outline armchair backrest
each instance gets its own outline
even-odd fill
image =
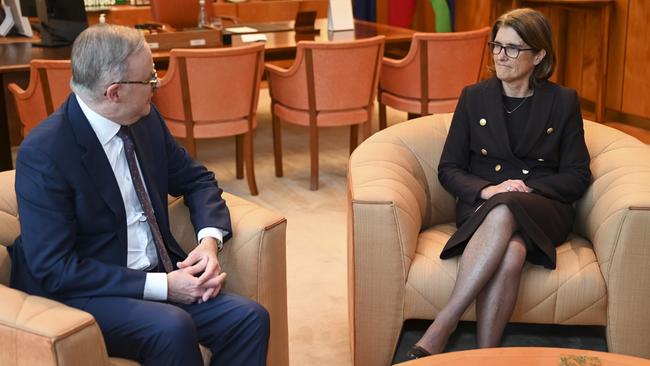
[[[406,57],[398,62],[400,68],[384,68],[381,77],[381,86],[395,94],[409,98],[428,100],[435,100],[458,99],[463,87],[473,84],[479,81],[486,52],[486,44],[490,29],[486,27],[476,30],[464,32],[442,33],[416,33],[413,37],[410,49]]]
[[[13,95],[20,120],[23,126],[23,136],[26,136],[30,130],[52,113],[64,102],[71,92],[70,84],[71,76],[71,68],[69,60],[32,60],[30,63],[30,78],[28,87],[25,91],[17,85],[12,83],[7,86]]]
[[[254,124],[258,101],[260,83],[263,70],[264,45],[260,43],[241,47],[214,49],[175,49],[170,52],[169,70],[161,82],[161,88],[154,94],[153,100],[164,118],[186,123],[186,130],[181,136],[172,129],[172,135],[183,137],[206,138],[228,136],[243,133],[247,130],[254,128]],[[229,121],[247,120],[247,123],[227,125]],[[202,128],[194,128],[201,124]],[[236,132],[232,129],[242,129]]]
[[[424,229],[439,224],[453,222],[455,217],[455,199],[440,184],[437,178],[437,167],[452,119],[453,113],[431,115],[416,119],[406,124],[398,124],[375,134],[363,143],[355,152],[355,165],[363,165],[362,160],[390,160],[385,172],[367,172],[366,180],[377,179],[396,174],[391,167],[399,167],[399,180],[401,185],[408,185],[410,189],[404,189],[399,197],[389,197],[390,193],[386,193],[386,201],[396,201],[396,205],[403,210],[411,210],[413,206],[417,207],[417,211],[410,211],[409,217],[419,221],[420,227]],[[599,227],[616,211],[631,208],[626,202],[647,202],[643,209],[650,209],[650,160],[650,147],[629,135],[601,124],[584,120],[585,138],[591,158],[592,183],[585,194],[576,204],[575,232],[594,242],[598,235],[608,235],[612,232],[598,232]],[[416,192],[414,197],[408,198],[403,197],[405,191]],[[598,258],[608,258],[611,253],[597,253]],[[602,248],[612,249],[605,244]],[[620,200],[621,195],[628,197]]]
[[[20,228],[18,218],[17,206],[15,192],[15,170],[0,172],[0,284],[8,286],[9,282],[11,263],[5,246],[11,245],[20,233]]]
[[[151,10],[152,18],[157,22],[167,24],[178,29],[196,27],[198,23],[199,7],[199,0],[151,0]],[[214,16],[213,4],[213,0],[206,0],[206,13],[208,20]]]
[[[366,108],[374,102],[384,47],[384,36],[378,36],[371,38],[353,41],[335,42],[300,41],[297,45],[296,60],[287,73],[294,75],[293,85],[304,85],[304,87],[284,88],[271,88],[272,98],[295,109],[322,111],[333,111]]]

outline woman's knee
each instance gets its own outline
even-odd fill
[[[515,234],[511,239],[508,244],[502,263],[502,265],[506,271],[521,272],[526,257],[527,251],[525,242],[521,236]]]
[[[490,210],[485,219],[484,222],[489,222],[495,224],[510,226],[514,226],[516,222],[512,213],[510,209],[507,205],[503,204],[499,204]]]

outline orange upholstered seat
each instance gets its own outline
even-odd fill
[[[453,112],[463,87],[479,81],[485,53],[485,47],[490,29],[486,27],[475,31],[448,33],[416,33],[413,37],[410,49],[406,57],[400,60],[384,58],[379,86],[378,97],[380,111],[380,129],[386,128],[386,105],[413,114],[425,115],[444,112]]]
[[[384,47],[384,36],[378,36],[372,38],[354,41],[322,43],[301,41],[297,45],[296,59],[293,65],[286,70],[271,64],[266,65],[272,102],[275,166],[277,176],[282,176],[282,163],[280,121],[309,127],[311,170],[310,189],[318,189],[318,127],[351,126],[350,152],[356,147],[359,124],[364,126],[364,138],[370,134],[371,117]]]
[[[30,78],[28,88],[24,90],[16,84],[12,83],[7,86],[14,98],[20,121],[23,126],[23,136],[26,136],[30,130],[52,113],[64,102],[71,92],[70,84],[71,76],[70,60],[32,60],[30,63]]]
[[[185,49],[175,49],[170,52],[170,62],[168,71],[161,81],[160,89],[154,93],[153,101],[166,121],[173,136],[185,139],[187,148],[190,154],[196,157],[195,139],[200,139],[236,136],[237,152],[237,178],[243,178],[243,168],[245,164],[248,183],[252,195],[257,195],[258,191],[255,180],[253,160],[253,133],[256,126],[256,113],[263,66],[264,44],[255,44],[238,48],[204,49],[191,50]]]

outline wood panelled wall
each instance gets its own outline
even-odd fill
[[[610,27],[607,90],[606,100],[607,118],[622,121],[645,128],[650,129],[650,0],[616,0],[613,8]],[[595,74],[599,50],[600,13],[596,11],[581,10],[561,11],[547,7],[538,8],[547,14],[552,21],[556,37],[562,37],[566,46],[564,50],[558,50],[564,60],[558,71],[564,76],[564,84],[577,90],[587,103],[595,101]],[[455,2],[456,8],[455,20],[457,31],[469,30],[491,25],[498,15],[510,9],[512,5],[512,0],[464,0]],[[420,20],[431,16],[421,12],[431,12],[428,0],[419,0],[415,18],[416,29],[434,31],[432,25]],[[387,22],[388,7],[387,0],[377,0],[377,18],[379,22]]]

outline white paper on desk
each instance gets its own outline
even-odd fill
[[[250,27],[244,26],[240,26],[242,27],[228,27],[224,29],[232,33],[254,33],[258,31],[257,29]]]
[[[267,38],[265,34],[257,33],[255,34],[245,34],[241,35],[242,42],[247,43],[252,42],[263,41],[263,42],[267,41]]]
[[[354,28],[354,21],[351,0],[329,0],[328,15],[328,31],[353,30]]]

